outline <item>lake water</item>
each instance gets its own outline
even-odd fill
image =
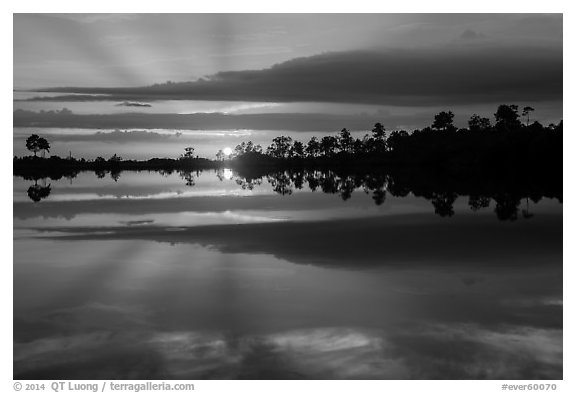
[[[116,174],[85,172],[74,178],[26,180],[14,176],[14,378],[79,379],[230,379],[293,379],[562,379],[562,204],[555,198],[517,198],[512,204],[487,198],[471,201],[468,195],[427,199],[409,192],[394,197],[384,179],[373,184],[329,178],[316,172],[302,176],[280,175],[246,180],[230,169],[189,174],[134,172]]]

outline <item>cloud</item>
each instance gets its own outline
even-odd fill
[[[115,13],[111,14],[99,14],[93,13],[95,14],[42,14],[45,16],[66,19],[77,22],[82,23],[90,24],[103,22],[110,23],[120,23],[138,18],[140,16],[136,14]]]
[[[460,38],[463,40],[471,40],[480,39],[485,37],[484,34],[468,29],[467,28],[460,36]]]
[[[183,134],[179,132],[173,133],[160,133],[151,131],[139,130],[127,130],[121,131],[117,129],[111,132],[104,132],[98,131],[94,133],[78,134],[50,134],[49,138],[51,142],[65,143],[66,142],[92,142],[115,143],[155,142],[180,142],[184,139]],[[18,135],[14,138],[23,139],[27,138],[27,135]]]
[[[24,110],[16,110],[13,114],[13,127],[93,128],[107,129],[126,128],[157,129],[217,130],[236,130],[241,129],[264,130],[316,131],[331,132],[347,127],[351,130],[369,130],[373,124],[382,120],[382,115],[343,115],[314,113],[310,114],[302,113],[284,113],[250,114],[233,115],[221,113],[165,114],[126,113],[105,115],[95,114],[80,115],[69,113],[64,114],[52,111],[36,112]],[[432,114],[407,114],[395,116],[387,116],[386,123],[387,127],[393,127],[399,124],[422,124],[433,119]]]
[[[492,47],[475,45],[463,48],[367,50],[333,52],[293,59],[262,70],[253,70],[220,72],[208,77],[193,82],[167,83],[135,88],[58,88],[45,90],[67,93],[94,94],[109,94],[99,98],[105,100],[180,99],[274,102],[330,102],[363,103],[390,105],[438,105],[526,100],[536,101],[562,99],[562,47],[530,46],[512,46]],[[470,31],[464,33],[465,37],[477,37],[478,33]]]
[[[293,132],[336,132],[345,127],[352,131],[369,131],[376,122],[381,122],[388,130],[401,129],[409,131],[430,125],[438,111],[451,109],[456,114],[455,123],[457,127],[467,127],[467,121],[474,112],[490,119],[500,103],[514,103],[521,107],[529,105],[536,108],[537,120],[543,124],[556,123],[562,119],[562,100],[537,103],[523,100],[453,107],[449,106],[412,107],[403,108],[397,107],[375,107],[365,110],[349,107],[345,104],[296,104],[287,112],[256,113],[260,110],[257,105],[252,108],[247,104],[238,104],[239,111],[245,108],[253,113],[236,113],[234,107],[202,108],[211,112],[177,113],[135,113],[95,114],[76,114],[69,111],[42,111],[38,112],[20,109],[15,110],[13,114],[13,127],[98,129],[132,129],[203,130],[208,133],[226,130],[259,130]]]
[[[125,101],[123,102],[115,105],[119,107],[121,106],[128,107],[152,107],[152,105],[148,103],[136,102],[128,101]]]

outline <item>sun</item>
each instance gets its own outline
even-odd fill
[[[226,147],[223,149],[223,153],[227,156],[230,156],[232,153],[233,152],[231,148],[230,147]]]
[[[223,171],[222,175],[224,179],[229,180],[231,180],[233,177],[233,173],[231,169],[227,168],[226,167]]]

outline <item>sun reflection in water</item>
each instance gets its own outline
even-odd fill
[[[229,180],[231,180],[233,176],[233,173],[231,169],[227,168],[225,168],[222,175],[224,179]]]

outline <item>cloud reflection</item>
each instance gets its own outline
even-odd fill
[[[562,334],[560,330],[507,327],[491,330],[472,324],[454,326],[450,325],[395,327],[385,330],[332,327],[294,330],[274,333],[241,336],[218,332],[187,331],[163,332],[116,336],[106,332],[101,332],[43,339],[15,346],[15,370],[17,376],[24,371],[42,373],[42,369],[76,371],[87,359],[85,354],[97,352],[93,362],[100,362],[99,355],[108,359],[113,354],[132,361],[137,356],[148,354],[143,362],[152,370],[162,370],[162,378],[183,379],[451,379],[562,379]],[[108,368],[100,375],[125,379],[122,368],[116,374]],[[158,373],[145,376],[152,379],[161,377]]]
[[[429,215],[416,213],[368,218],[334,219],[322,221],[252,223],[241,227],[234,225],[218,225],[182,228],[177,234],[162,226],[146,227],[137,226],[127,227],[62,226],[57,230],[67,235],[63,237],[45,237],[63,240],[149,240],[163,242],[208,245],[223,253],[230,254],[245,253],[274,255],[278,258],[298,263],[332,266],[356,267],[402,265],[421,265],[423,261],[445,265],[467,263],[500,266],[539,266],[544,260],[548,265],[560,266],[562,259],[562,223],[553,216],[542,215],[536,225],[503,226],[488,216],[460,216],[447,223]],[[41,232],[46,228],[38,227]]]

